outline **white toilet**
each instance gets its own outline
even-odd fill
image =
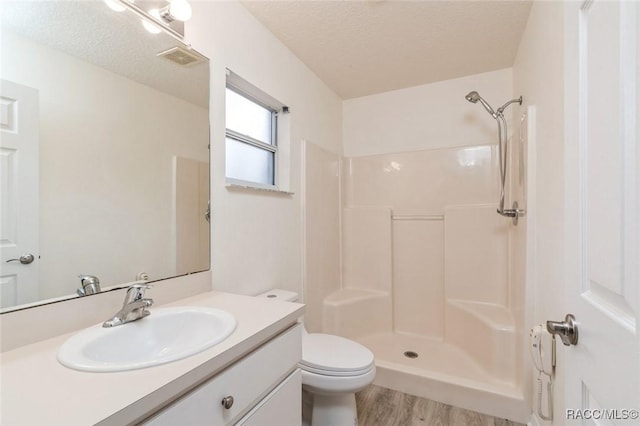
[[[302,347],[302,359],[299,364],[302,374],[303,391],[309,392],[303,400],[303,421],[310,422],[312,426],[352,426],[357,425],[357,415],[355,399],[355,393],[363,389],[374,381],[376,371],[373,353],[365,347],[351,340],[337,336],[325,334],[308,333],[303,326]],[[258,296],[279,300],[293,302],[298,301],[298,294],[284,290],[274,289]],[[308,414],[310,404],[311,406],[311,415]]]

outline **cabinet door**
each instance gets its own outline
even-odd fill
[[[237,423],[237,426],[300,426],[302,417],[301,410],[301,371],[298,369],[286,379],[268,395],[249,413]]]

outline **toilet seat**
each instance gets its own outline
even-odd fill
[[[340,377],[360,376],[369,373],[374,366],[374,357],[372,352],[362,345],[348,339],[332,335],[315,333],[313,334],[304,334],[302,340],[302,359],[300,362],[300,368],[305,371],[320,375]]]
[[[323,369],[319,369],[308,366],[300,363],[299,367],[303,371],[319,375],[331,376],[336,377],[351,377],[363,375],[370,371],[373,367],[373,365],[368,367],[364,369],[346,372],[342,371],[341,372]]]

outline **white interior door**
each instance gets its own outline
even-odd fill
[[[589,0],[585,2],[567,2],[565,6],[565,164],[566,286],[566,308],[578,320],[579,340],[577,345],[569,347],[558,346],[558,351],[565,351],[565,362],[557,368],[565,370],[565,406],[567,410],[555,424],[581,424],[640,424],[640,420],[625,419],[635,417],[640,407],[638,340],[636,331],[638,312],[638,229],[638,161],[639,83],[638,48],[640,3],[633,1]]]
[[[4,80],[0,80],[0,263],[0,307],[4,308],[20,304],[30,303],[38,300],[38,278],[39,182],[39,164],[38,129],[39,123],[38,90]],[[29,262],[29,255],[33,255],[33,261]]]

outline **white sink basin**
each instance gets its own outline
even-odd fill
[[[57,357],[60,363],[72,369],[95,372],[109,372],[133,370],[172,362],[193,355],[219,343],[228,337],[236,327],[236,319],[227,312],[213,308],[197,307],[156,308],[151,311],[151,315],[143,319],[110,328],[103,328],[101,324],[88,328],[71,337],[60,347]]]

